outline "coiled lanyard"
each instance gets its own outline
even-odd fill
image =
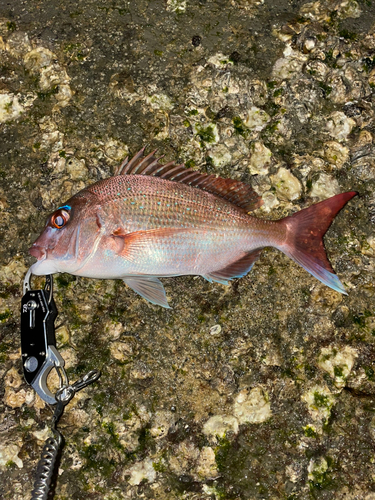
[[[58,453],[63,443],[63,436],[56,426],[66,406],[77,392],[94,382],[101,376],[100,370],[92,370],[74,383],[70,384],[64,367],[65,362],[56,347],[55,328],[54,323],[58,313],[53,296],[53,280],[52,275],[47,275],[44,289],[34,290],[30,289],[31,273],[29,269],[25,277],[23,285],[23,294],[21,310],[21,342],[22,360],[24,376],[26,381],[46,403],[54,407],[51,429],[53,436],[46,440],[37,469],[31,500],[47,500]],[[59,379],[59,388],[54,395],[47,386],[47,378],[53,367],[57,372]]]

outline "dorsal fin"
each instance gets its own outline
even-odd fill
[[[202,189],[223,198],[248,212],[254,210],[262,205],[263,201],[259,195],[252,189],[252,187],[237,180],[221,178],[211,174],[203,174],[192,169],[185,168],[184,164],[177,165],[173,162],[164,164],[159,163],[160,158],[155,157],[156,150],[150,153],[146,156],[143,155],[145,148],[142,148],[129,162],[127,157],[116,171],[115,175],[148,175],[186,184],[190,186]]]

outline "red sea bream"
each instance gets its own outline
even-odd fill
[[[29,250],[38,260],[30,269],[33,274],[40,275],[62,272],[91,278],[114,279],[122,278],[129,287],[154,304],[169,307],[160,277],[184,275],[200,275],[208,280],[227,284],[229,280],[247,275],[264,247],[271,246],[282,251],[323,283],[341,293],[347,293],[327,259],[322,238],[336,215],[347,202],[357,194],[353,191],[337,195],[278,221],[263,220],[247,214],[262,204],[262,200],[251,187],[241,182],[200,173],[172,163],[161,165],[152,153],[144,158],[142,149],[130,162],[126,160],[119,169],[117,175],[98,182],[82,190],[62,205],[49,217],[44,230]]]

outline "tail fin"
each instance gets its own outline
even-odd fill
[[[283,246],[279,248],[286,254],[324,284],[341,293],[346,294],[345,288],[335,274],[327,258],[322,238],[328,229],[338,212],[343,208],[346,203],[354,197],[357,193],[353,191],[334,196],[326,200],[311,206],[281,220],[280,223],[285,225],[287,229],[287,233],[286,240]]]

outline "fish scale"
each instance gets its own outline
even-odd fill
[[[108,210],[112,210],[121,216],[130,211],[143,210],[147,211],[147,217],[151,216],[168,221],[167,214],[173,219],[180,220],[187,224],[200,223],[204,221],[210,224],[220,217],[220,224],[229,224],[233,217],[233,224],[239,219],[246,225],[248,217],[233,205],[208,193],[185,185],[150,177],[130,176],[124,180],[115,177],[108,179],[112,182],[100,181],[87,189],[100,197],[102,207],[108,206]],[[137,212],[137,216],[143,216],[146,212]],[[215,210],[215,217],[210,213]]]
[[[68,272],[80,276],[108,279],[122,278],[131,288],[151,302],[169,308],[164,289],[158,277],[184,275],[200,275],[211,281],[227,284],[230,280],[247,274],[265,246],[272,246],[283,252],[325,284],[342,293],[347,293],[327,260],[322,238],[337,213],[357,193],[351,192],[335,196],[278,221],[266,221],[247,214],[263,202],[251,187],[238,181],[202,174],[172,163],[161,165],[152,153],[143,157],[143,149],[130,162],[126,160],[120,168],[119,175],[98,182],[82,190],[55,211],[48,220],[44,231],[31,248],[30,253],[39,259],[32,269],[33,274],[46,274],[54,272]]]

